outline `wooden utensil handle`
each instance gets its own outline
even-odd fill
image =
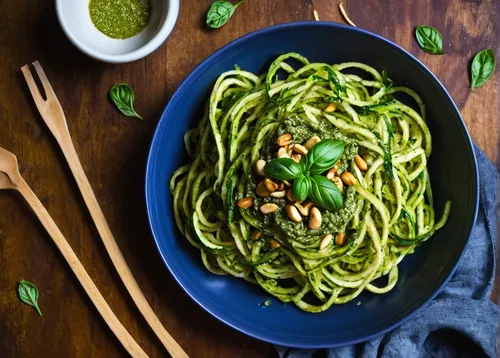
[[[81,192],[84,200],[93,219],[107,251],[118,273],[132,298],[139,310],[155,333],[169,353],[175,358],[190,358],[164,327],[152,309],[139,286],[126,262],[120,249],[115,240],[95,195],[82,166],[77,154],[70,136],[69,131],[63,129],[56,137]]]
[[[17,189],[28,203],[43,225],[68,263],[95,306],[113,332],[132,357],[147,358],[148,356],[142,349],[117,318],[92,280],[67,241],[46,209],[24,180],[20,176],[16,180]]]

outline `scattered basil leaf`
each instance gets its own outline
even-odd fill
[[[419,45],[425,52],[432,54],[439,55],[444,54],[442,48],[442,37],[438,30],[432,27],[428,26],[418,26],[415,31],[416,38]]]
[[[305,200],[308,196],[311,189],[311,180],[309,176],[302,176],[296,179],[295,180],[293,186],[293,193],[296,199],[299,200]]]
[[[319,206],[326,209],[331,210],[337,210],[342,208],[343,204],[343,199],[342,194],[336,185],[330,180],[323,176],[319,175],[315,175],[311,177],[311,189],[309,194],[309,198],[313,201]]]
[[[211,6],[208,11],[207,16],[206,23],[209,28],[219,28],[226,24],[233,14],[235,10],[243,1],[239,2],[233,6],[229,1],[223,0],[216,0]]]
[[[485,84],[491,77],[494,71],[496,63],[494,52],[490,49],[485,49],[476,54],[472,62],[471,69],[471,89],[477,88]]]
[[[344,151],[344,142],[332,139],[326,139],[328,140],[323,140],[318,143],[309,151],[307,155],[305,164],[306,168],[310,173],[312,175],[320,174],[325,171],[333,167],[336,163]]]
[[[39,315],[39,316],[43,316],[39,308],[38,303],[39,292],[36,286],[31,283],[24,280],[21,280],[18,286],[18,291],[19,297],[22,302],[31,306],[35,308]]]
[[[290,158],[278,158],[272,160],[265,166],[264,170],[265,174],[272,178],[279,180],[292,180],[301,177],[303,174],[300,165]]]
[[[126,116],[132,117],[136,117],[140,119],[143,119],[134,109],[133,105],[134,101],[134,93],[132,89],[128,84],[123,83],[115,85],[110,89],[109,93],[110,97],[115,104],[119,111]]]

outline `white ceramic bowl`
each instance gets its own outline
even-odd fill
[[[147,27],[141,32],[133,37],[126,39],[113,39],[100,32],[92,23],[89,12],[89,0],[56,0],[56,10],[61,25],[67,36],[75,46],[88,55],[98,60],[110,63],[124,63],[137,60],[148,55],[159,47],[167,38],[171,32],[176,22],[179,10],[179,0],[151,0],[151,15]]]

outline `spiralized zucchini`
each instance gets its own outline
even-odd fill
[[[394,86],[386,74],[362,63],[351,62],[338,64],[312,63],[297,53],[287,53],[277,58],[271,65],[267,73],[259,76],[239,68],[223,73],[216,82],[202,118],[197,127],[186,133],[184,142],[191,161],[177,170],[172,177],[170,187],[173,196],[175,220],[181,233],[201,252],[202,261],[208,270],[217,275],[229,274],[254,283],[282,301],[295,303],[300,309],[310,312],[322,312],[334,304],[342,304],[353,300],[365,290],[378,294],[386,293],[396,285],[398,278],[398,264],[446,223],[452,203],[447,202],[441,219],[436,223],[427,163],[432,150],[432,139],[425,120],[425,106],[419,96],[409,88]],[[286,215],[284,207],[290,202],[288,198],[260,197],[255,192],[256,185],[264,179],[252,167],[259,158],[268,161],[277,155],[276,138],[286,133],[292,134],[295,143],[303,145],[314,134],[322,139],[332,138],[345,141],[346,149],[340,160],[336,176],[349,171],[355,178],[355,185],[343,187],[344,207],[337,211],[320,210],[323,220],[320,229],[309,230],[307,216],[300,222],[292,222]],[[416,102],[417,111],[396,99],[401,93]],[[259,210],[261,205],[273,203],[279,207],[275,212],[264,214]],[[361,171],[354,159],[357,154],[366,158],[367,168]],[[241,198],[251,198],[253,205],[241,209],[237,204]],[[333,239],[324,241],[329,233]],[[345,240],[335,239],[340,234]]]

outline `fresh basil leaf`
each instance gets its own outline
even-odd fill
[[[485,49],[476,54],[472,62],[471,69],[471,89],[477,88],[485,84],[491,77],[494,72],[496,61],[494,53],[491,49]]]
[[[218,0],[213,2],[208,11],[207,16],[206,23],[209,28],[219,28],[226,24],[233,14],[235,10],[243,1],[239,2],[233,6],[229,1],[223,0]]]
[[[432,27],[428,26],[418,26],[415,31],[416,38],[419,45],[424,51],[429,53],[439,55],[444,54],[442,48],[442,37],[438,30]]]
[[[319,175],[315,175],[311,177],[311,189],[309,193],[309,198],[319,206],[326,209],[331,210],[337,210],[343,207],[343,199],[342,194],[336,185],[330,180],[323,176]]]
[[[344,151],[344,142],[332,139],[326,139],[328,140],[323,140],[316,144],[308,153],[306,157],[305,165],[311,176],[312,175],[320,174],[323,172],[333,167],[336,163]]]
[[[21,280],[18,286],[18,291],[19,297],[22,302],[31,306],[35,308],[39,315],[42,316],[42,314],[39,308],[38,303],[39,292],[36,286],[31,283],[24,280]]]
[[[300,165],[290,158],[276,158],[267,163],[264,169],[265,174],[272,178],[279,180],[292,180],[298,178],[303,175]]]
[[[299,200],[305,200],[308,196],[311,189],[311,181],[310,177],[306,176],[302,176],[294,180],[293,187],[293,193],[296,199]]]
[[[123,83],[115,85],[110,89],[109,93],[110,97],[115,104],[119,111],[125,115],[131,117],[136,117],[140,119],[143,119],[134,109],[133,105],[134,101],[134,93],[132,89],[128,84]]]

